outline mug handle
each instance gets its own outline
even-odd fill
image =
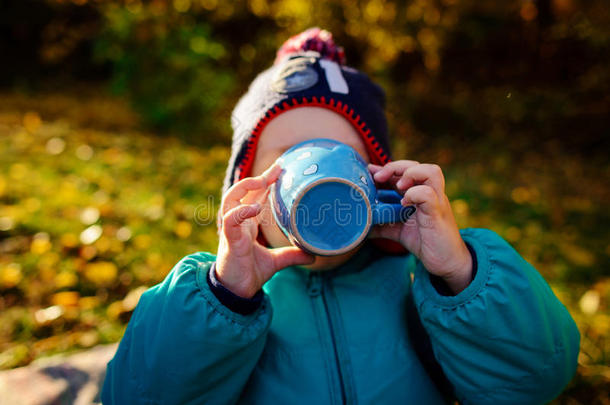
[[[372,207],[372,219],[373,225],[377,225],[402,222],[406,222],[413,214],[416,210],[415,205],[403,206],[400,203],[402,196],[397,192],[393,190],[381,190],[377,190],[377,198],[378,202]]]

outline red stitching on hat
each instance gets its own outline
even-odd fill
[[[280,105],[276,105],[269,109],[265,115],[256,125],[250,136],[244,157],[239,165],[242,169],[239,175],[240,180],[250,175],[256,148],[260,135],[265,127],[271,119],[284,112],[297,107],[306,106],[317,106],[327,108],[340,114],[350,121],[362,138],[369,154],[372,163],[384,165],[390,161],[387,155],[381,148],[380,144],[373,136],[369,128],[366,128],[366,124],[362,119],[360,115],[355,115],[355,111],[346,104],[341,101],[331,98],[328,100],[323,96],[319,99],[313,95],[310,101],[306,97],[302,97],[302,102],[295,98],[292,99],[292,105],[285,101]]]

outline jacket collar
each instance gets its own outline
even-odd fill
[[[333,278],[344,275],[360,272],[372,263],[386,254],[375,246],[374,244],[367,240],[352,257],[351,257],[344,263],[334,269],[322,271],[314,271],[320,274],[322,278]],[[306,278],[313,271],[300,266],[294,266],[293,268],[300,274]]]

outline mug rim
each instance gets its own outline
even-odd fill
[[[347,179],[339,177],[323,177],[313,181],[305,186],[299,191],[297,196],[292,204],[290,214],[290,225],[293,236],[299,244],[312,253],[323,256],[334,256],[349,252],[363,242],[368,234],[372,224],[372,210],[370,201],[364,190],[357,184]],[[299,205],[300,201],[307,191],[316,186],[328,182],[340,182],[348,185],[360,193],[366,204],[367,210],[367,223],[364,229],[356,240],[344,247],[339,249],[319,249],[304,240],[296,225],[296,209]]]

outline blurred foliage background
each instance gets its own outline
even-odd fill
[[[367,72],[385,88],[395,157],[437,162],[444,168],[448,193],[460,226],[489,227],[502,235],[542,273],[577,321],[582,335],[578,374],[556,402],[570,404],[610,404],[610,212],[609,118],[610,114],[610,13],[604,0],[515,0],[500,2],[465,0],[360,1],[334,0],[316,4],[293,0],[155,0],[151,1],[19,0],[3,2],[0,22],[0,178],[0,369],[22,366],[39,357],[119,340],[142,291],[161,280],[181,257],[198,250],[216,251],[215,209],[229,152],[231,109],[257,73],[271,64],[276,50],[289,36],[315,25],[333,31],[336,42],[344,46],[349,64]]]

